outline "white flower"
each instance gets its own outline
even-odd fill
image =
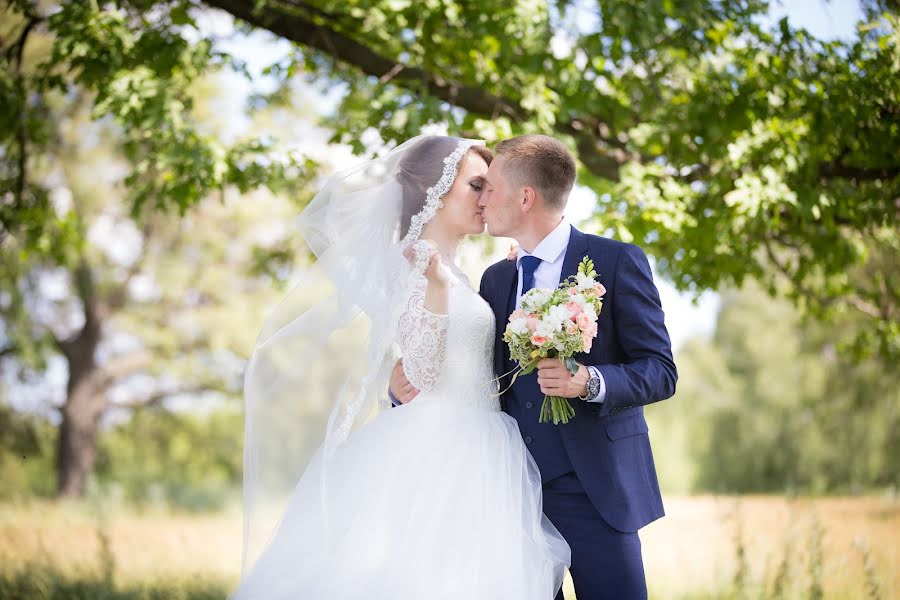
[[[552,290],[541,288],[533,288],[523,296],[522,304],[529,307],[532,310],[529,312],[537,312],[549,301],[552,295]]]
[[[576,294],[570,297],[570,301],[574,302],[583,310],[587,302],[587,300],[583,294]]]
[[[597,314],[592,303],[587,303],[583,308],[583,313],[588,316],[591,321],[597,321]]]
[[[586,291],[593,288],[596,282],[593,278],[581,273],[576,273],[577,286],[580,291]]]
[[[543,319],[538,322],[536,329],[534,333],[537,335],[544,337],[551,338],[557,329],[557,327],[552,323],[547,322],[547,321]]]
[[[554,331],[561,330],[564,322],[570,319],[571,314],[566,306],[561,305],[551,306],[545,318],[543,319],[553,325]]]
[[[508,328],[515,334],[523,334],[528,332],[527,321],[525,318],[519,318],[514,320],[509,323]]]

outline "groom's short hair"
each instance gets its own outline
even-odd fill
[[[564,144],[549,136],[533,134],[514,137],[500,142],[495,148],[496,155],[504,157],[504,173],[510,182],[522,186],[533,187],[542,195],[549,208],[560,210],[564,209],[576,178],[576,168],[574,159]]]

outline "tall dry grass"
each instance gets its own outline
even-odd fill
[[[647,576],[652,599],[717,598],[896,598],[900,592],[900,501],[887,497],[791,499],[770,496],[667,498],[667,516],[641,531]],[[34,502],[0,505],[0,597],[18,598],[13,594],[30,580],[39,579],[42,587],[36,598],[97,597],[104,585],[116,592],[107,598],[207,598],[222,595],[236,583],[240,560],[241,520],[238,510],[202,515],[153,510],[141,513],[125,508],[98,508],[80,504]],[[80,585],[87,590],[83,596],[70,591]],[[570,580],[566,583],[569,598],[573,598]]]
[[[667,516],[641,531],[649,589],[652,597],[662,599],[692,597],[815,598],[897,598],[900,588],[900,500],[889,496],[850,498],[789,499],[775,496],[747,496],[739,497],[702,496],[666,499]],[[871,593],[877,581],[877,596]]]

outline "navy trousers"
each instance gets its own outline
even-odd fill
[[[543,484],[543,507],[544,513],[570,545],[572,558],[570,570],[578,600],[647,600],[647,591],[641,552],[641,544],[637,533],[623,533],[608,525],[590,501],[573,471]],[[561,589],[555,600],[565,600]]]

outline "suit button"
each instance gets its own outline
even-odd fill
[[[533,402],[529,401],[527,402],[526,403],[526,408],[530,408],[529,409],[533,407]]]
[[[527,445],[528,444],[532,443],[533,439],[531,436],[525,436],[524,439]]]

